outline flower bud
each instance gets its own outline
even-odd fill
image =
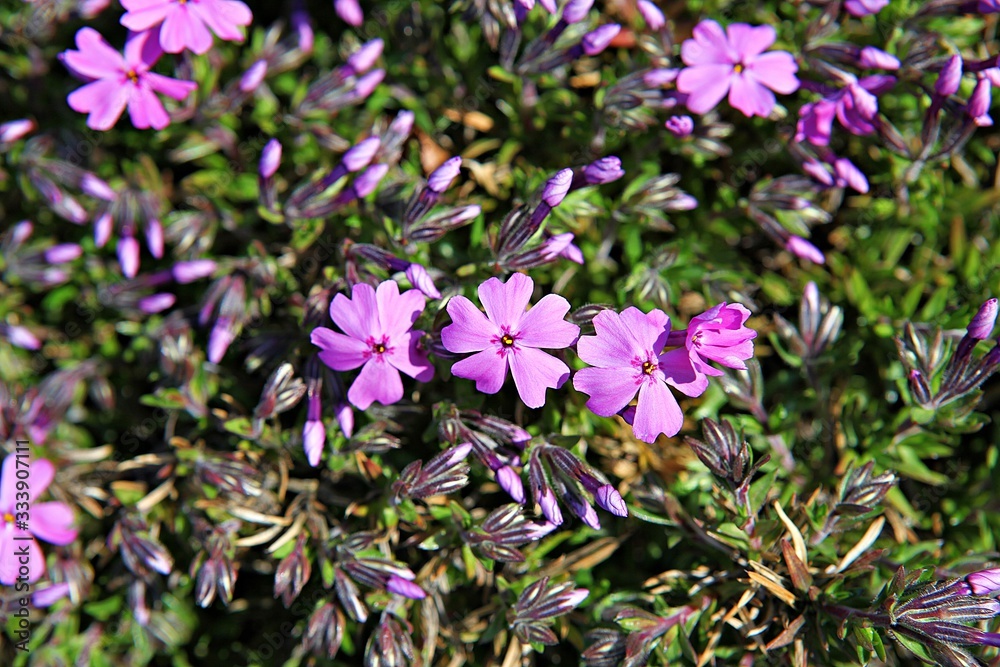
[[[581,42],[585,54],[589,56],[597,55],[604,51],[621,30],[621,26],[617,24],[605,24],[584,35]]]
[[[869,69],[898,70],[901,64],[898,58],[881,50],[871,46],[867,46],[862,48],[858,56],[858,66],[862,68]]]
[[[262,59],[256,61],[242,76],[240,80],[239,87],[241,91],[246,93],[254,91],[262,82],[267,73],[267,62]]]
[[[357,0],[334,0],[334,8],[338,16],[346,23],[355,27],[360,26],[363,22],[364,18],[362,10]]]
[[[560,204],[568,192],[572,182],[573,170],[567,168],[558,172],[547,181],[542,192],[542,199],[549,207],[554,208]]]
[[[128,278],[133,278],[137,273],[139,266],[139,243],[132,237],[128,236],[120,239],[117,246],[117,252],[119,261],[123,274]]]
[[[666,121],[665,128],[678,138],[689,136],[694,130],[694,124],[693,119],[689,116],[673,116]]]
[[[363,44],[355,53],[347,58],[347,66],[351,69],[354,74],[361,74],[368,71],[382,54],[384,46],[383,40],[377,38]]]
[[[440,166],[432,172],[428,178],[427,186],[431,191],[439,194],[443,193],[447,190],[454,178],[458,176],[462,162],[462,157],[456,156],[447,160]]]
[[[807,240],[798,236],[792,235],[786,242],[785,246],[787,250],[797,257],[819,264],[825,263],[825,257],[822,252]]]
[[[596,185],[609,183],[617,180],[623,177],[625,173],[621,166],[621,160],[615,156],[608,156],[599,159],[591,163],[584,168],[583,173],[584,178],[588,185]]]
[[[277,139],[272,138],[265,146],[262,151],[259,166],[259,173],[262,178],[269,179],[273,177],[279,167],[282,156],[282,147],[280,143]]]
[[[960,85],[962,74],[962,60],[960,56],[956,54],[951,56],[940,73],[934,87],[936,93],[942,97],[947,97],[954,94],[958,91]]]
[[[649,29],[655,31],[659,30],[665,26],[665,18],[663,13],[654,3],[649,0],[638,0],[637,7],[640,14],[645,21]]]

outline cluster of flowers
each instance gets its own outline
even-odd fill
[[[688,330],[672,331],[669,317],[658,309],[645,314],[633,307],[619,313],[604,309],[592,319],[596,335],[580,337],[580,328],[564,319],[571,305],[560,295],[548,294],[527,310],[534,285],[532,278],[516,272],[505,283],[493,277],[479,285],[478,293],[485,315],[466,296],[454,296],[446,306],[452,322],[440,331],[442,345],[449,353],[472,355],[451,365],[452,375],[475,381],[477,390],[491,395],[501,390],[509,369],[520,397],[529,408],[543,407],[547,389],[560,389],[570,377],[570,369],[565,362],[542,350],[562,350],[575,344],[578,357],[591,366],[576,372],[573,383],[577,390],[590,396],[587,407],[600,416],[621,415],[642,441],[651,442],[661,433],[671,436],[681,430],[683,415],[668,385],[691,397],[700,396],[708,386],[707,376],[723,374],[709,363],[713,361],[730,368],[745,369],[744,362],[752,357],[755,332],[744,325],[750,312],[739,304],[720,304],[693,318]],[[312,331],[311,341],[320,348],[319,358],[335,371],[362,369],[346,394],[349,402],[363,411],[376,401],[388,406],[404,396],[400,372],[421,381],[429,381],[435,374],[422,340],[425,331],[412,329],[425,306],[425,297],[416,288],[400,294],[397,282],[388,279],[375,289],[366,284],[354,285],[352,299],[337,293],[330,305],[330,317],[343,333],[321,326]],[[639,395],[636,406],[629,405]]]

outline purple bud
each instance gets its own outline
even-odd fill
[[[176,299],[175,295],[168,293],[159,293],[140,299],[137,304],[138,308],[144,312],[150,314],[157,313],[167,309],[174,305]]]
[[[621,162],[619,158],[615,156],[606,156],[595,161],[586,166],[583,171],[584,178],[588,184],[593,185],[605,184],[616,181],[624,176],[625,172],[621,167]]]
[[[64,582],[63,583],[53,584],[45,588],[36,591],[32,596],[32,604],[37,607],[42,608],[48,607],[69,594],[70,587],[68,583]]]
[[[440,166],[431,173],[428,179],[427,187],[432,191],[439,194],[443,193],[447,190],[451,183],[459,174],[462,163],[462,157],[456,156],[447,160]]]
[[[208,350],[208,358],[211,363],[218,363],[222,358],[235,338],[235,333],[232,327],[232,323],[225,318],[219,318],[214,325],[210,335]]]
[[[422,588],[413,582],[403,578],[395,574],[389,576],[385,589],[392,593],[397,594],[410,599],[424,599],[427,594]]]
[[[538,0],[538,4],[542,6],[545,10],[552,14],[556,13],[557,7],[555,0]]]
[[[78,244],[70,243],[66,243],[53,246],[44,251],[44,256],[47,262],[51,264],[60,264],[72,261],[81,256],[83,250]]]
[[[82,224],[87,220],[88,216],[86,211],[72,196],[66,196],[53,204],[53,211],[62,217],[76,224]]]
[[[349,439],[353,434],[354,420],[353,410],[348,402],[343,401],[334,406],[334,415],[342,433]]]
[[[584,35],[581,42],[585,54],[592,56],[599,54],[604,51],[621,30],[621,26],[617,24],[605,24]]]
[[[408,136],[412,130],[415,119],[414,111],[404,110],[399,112],[390,125],[388,129],[388,133],[401,136]]]
[[[363,99],[368,97],[382,81],[386,75],[384,69],[376,69],[358,79],[355,85],[353,93],[356,98]]]
[[[675,137],[685,137],[690,135],[694,129],[694,120],[689,116],[683,116],[673,116],[668,119],[665,124],[666,129],[672,133]]]
[[[217,270],[217,265],[214,260],[206,259],[195,259],[197,260],[183,261],[176,263],[171,271],[175,281],[182,284],[186,284],[212,275]]]
[[[619,517],[628,517],[627,505],[617,490],[611,484],[604,484],[594,493],[596,503],[602,508]]]
[[[665,26],[665,17],[661,10],[649,0],[638,0],[637,6],[639,12],[645,21],[649,29],[654,31],[659,30]]]
[[[551,488],[546,487],[541,490],[538,500],[540,506],[543,514],[552,524],[559,525],[563,523],[563,517],[557,501],[556,497]]]
[[[959,88],[962,75],[962,58],[957,54],[952,56],[941,71],[935,84],[935,91],[939,96],[946,97],[955,94]]]
[[[581,21],[586,17],[593,5],[594,0],[569,0],[563,10],[562,20],[568,24],[576,23]]]
[[[383,164],[376,164],[370,166],[354,180],[352,186],[355,195],[359,198],[365,197],[376,189],[376,188],[389,169],[389,165]]]
[[[33,232],[33,224],[29,221],[25,220],[18,223],[13,227],[10,233],[10,242],[16,246],[23,244],[31,235]]]
[[[834,171],[838,179],[838,186],[842,186],[846,185],[863,194],[868,192],[869,188],[868,182],[864,174],[847,158],[837,158],[834,164]]]
[[[80,186],[81,190],[89,196],[107,201],[114,201],[116,198],[116,194],[106,182],[95,175],[88,172],[81,177]]]
[[[860,17],[877,13],[888,4],[889,0],[846,0],[844,7],[848,13],[856,17]]]
[[[246,93],[254,91],[262,82],[267,73],[267,62],[262,59],[256,61],[242,76],[240,80],[239,87],[241,91]]]
[[[858,66],[862,68],[871,69],[898,70],[901,64],[898,58],[881,50],[871,46],[866,46],[861,49],[858,58]]]
[[[573,170],[568,168],[560,171],[548,180],[545,185],[542,192],[542,199],[549,207],[554,208],[560,204],[568,192],[572,182]]]
[[[6,327],[5,335],[10,343],[24,349],[33,350],[37,350],[42,346],[41,342],[30,330],[25,327],[17,325],[11,325]]]
[[[972,594],[993,597],[1000,594],[1000,568],[993,568],[972,573],[966,576],[965,580],[971,590]]]
[[[31,119],[20,119],[0,124],[0,143],[12,142],[22,138],[35,129],[36,125]]]
[[[309,463],[312,467],[316,467],[319,463],[326,439],[326,432],[322,421],[306,421],[303,431],[303,446]]]
[[[988,114],[991,103],[991,84],[989,79],[981,78],[977,82],[966,109],[967,116],[973,119],[976,125],[982,127],[992,125],[992,120]]]
[[[128,278],[133,278],[137,273],[139,266],[139,243],[131,236],[120,238],[117,247],[118,259],[124,275]]]
[[[298,45],[299,50],[308,53],[312,52],[314,45],[314,32],[311,25],[308,12],[301,10],[295,10],[291,16],[291,20],[293,27],[297,33],[299,42]]]
[[[997,298],[991,298],[984,303],[970,322],[967,328],[967,332],[970,337],[975,340],[984,340],[989,337],[994,327],[998,312],[998,302]]]
[[[162,258],[164,251],[164,242],[162,225],[159,221],[154,219],[149,221],[145,229],[147,242],[147,246],[154,257],[158,259]]]
[[[357,0],[334,0],[334,9],[339,17],[348,24],[355,27],[360,26],[363,22],[364,18],[362,10]]]
[[[94,233],[95,245],[99,248],[103,248],[110,238],[113,225],[113,220],[110,213],[106,212],[98,217],[95,221]]]
[[[422,265],[416,263],[412,263],[405,269],[405,274],[410,283],[428,297],[435,299],[439,299],[441,295],[427,271]]]
[[[280,143],[277,139],[272,138],[265,146],[262,151],[259,166],[259,173],[262,178],[267,179],[273,177],[279,167],[282,156],[282,147]]]
[[[825,264],[825,257],[822,252],[807,240],[798,236],[792,235],[786,242],[785,246],[787,250],[797,257],[810,261],[817,264]]]
[[[345,168],[350,172],[357,172],[369,165],[374,157],[380,146],[380,140],[376,137],[369,137],[349,149],[343,156],[342,161]]]
[[[370,69],[381,55],[384,47],[384,43],[382,39],[373,39],[363,45],[347,59],[347,66],[356,74],[362,74]]]
[[[680,69],[668,68],[658,68],[646,72],[643,76],[643,82],[650,87],[661,87],[674,82],[679,74]]]
[[[525,500],[524,490],[520,475],[509,466],[505,465],[496,470],[495,475],[498,483],[518,504],[523,504]]]

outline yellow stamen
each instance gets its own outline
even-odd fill
[[[501,338],[501,342],[503,346],[508,347],[513,346],[514,342],[513,337],[508,334],[504,334]]]
[[[644,374],[651,375],[658,365],[650,361],[645,361],[642,366],[642,370]]]

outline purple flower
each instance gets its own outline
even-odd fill
[[[796,235],[791,235],[785,243],[785,248],[795,256],[817,264],[825,264],[825,256],[817,247],[807,240]]]
[[[187,48],[197,54],[204,54],[211,48],[213,41],[210,30],[223,40],[243,41],[243,33],[239,27],[250,25],[253,16],[247,5],[238,0],[121,0],[126,12],[120,19],[121,24],[133,31],[149,31],[155,34],[151,29],[159,26],[158,38],[163,50],[169,53],[178,53]]]
[[[974,124],[979,127],[987,127],[993,125],[993,121],[989,114],[989,110],[991,103],[991,83],[989,79],[985,78],[980,78],[977,83],[966,107],[966,115],[973,120]]]
[[[607,156],[594,161],[583,168],[583,174],[585,182],[589,185],[596,185],[610,183],[619,179],[625,175],[625,171],[621,168],[621,160],[615,156]]]
[[[856,17],[877,13],[888,4],[889,0],[846,0],[844,5],[847,12]]]
[[[678,138],[689,136],[694,130],[694,123],[690,116],[682,115],[684,116],[671,116],[665,123],[665,128]]]
[[[670,318],[658,309],[646,314],[631,306],[620,314],[610,310],[601,311],[593,320],[596,336],[582,336],[577,345],[578,356],[591,366],[577,372],[573,381],[575,389],[590,396],[586,406],[599,416],[610,416],[625,410],[638,392],[638,400],[633,421],[634,436],[645,442],[653,442],[660,433],[672,436],[679,432],[683,422],[683,413],[667,385],[672,384],[688,395],[699,395],[705,390],[691,392],[698,378],[685,350],[661,354],[670,332]]]
[[[36,128],[35,121],[28,119],[19,119],[0,124],[0,143],[7,143],[15,141],[22,138],[31,132]]]
[[[895,77],[887,75],[873,75],[851,83],[845,88],[828,94],[824,99],[804,105],[801,109],[795,139],[797,141],[808,140],[812,145],[825,146],[829,144],[834,116],[838,119],[843,127],[853,134],[860,136],[875,133],[873,122],[878,110],[877,95],[889,90],[896,82]]]
[[[591,56],[598,55],[606,49],[621,30],[621,26],[617,24],[605,24],[584,35],[581,42],[584,54]]]
[[[935,83],[935,93],[942,97],[947,97],[958,92],[961,81],[963,64],[962,58],[956,54],[951,56],[941,71]]]
[[[362,370],[350,388],[347,397],[351,404],[364,411],[375,401],[387,405],[397,402],[404,396],[399,370],[420,381],[428,381],[434,376],[434,369],[419,344],[423,331],[411,329],[424,308],[425,298],[418,290],[412,289],[400,294],[397,283],[390,280],[381,283],[376,290],[366,284],[355,284],[351,300],[339,293],[334,298],[330,307],[331,319],[346,333],[341,334],[324,327],[317,327],[311,334],[311,341],[323,350],[318,356],[329,367],[338,371],[352,370],[361,366]]]
[[[365,43],[347,59],[346,64],[352,73],[356,75],[366,72],[374,65],[376,60],[381,56],[384,48],[384,40],[376,38]]]
[[[776,40],[776,32],[772,26],[752,26],[740,23],[729,25],[725,32],[715,21],[707,20],[698,24],[693,31],[693,39],[683,41],[681,52],[682,58],[687,67],[677,77],[677,90],[688,95],[686,105],[693,112],[703,114],[714,108],[728,92],[729,104],[748,116],[768,116],[775,105],[775,98],[771,90],[785,95],[796,91],[800,84],[794,73],[799,69],[791,53],[781,51],[762,53]]]
[[[439,194],[443,193],[447,190],[454,178],[458,176],[462,163],[462,158],[458,155],[447,160],[430,174],[427,185],[428,189],[435,193]]]
[[[505,283],[494,277],[479,285],[478,293],[487,315],[483,315],[468,298],[458,295],[449,301],[447,308],[453,322],[441,331],[442,343],[448,351],[456,353],[477,353],[452,365],[452,373],[459,377],[475,380],[477,389],[488,394],[497,393],[503,384],[509,367],[520,397],[528,407],[539,408],[545,403],[545,388],[560,388],[569,377],[569,369],[566,364],[539,349],[562,349],[572,344],[579,334],[579,327],[563,320],[570,306],[564,297],[553,294],[547,295],[525,313],[533,288],[532,278],[515,272]]]
[[[334,0],[333,5],[338,16],[345,22],[350,25],[355,27],[360,26],[363,22],[364,18],[362,10],[357,0]]]
[[[260,59],[255,62],[243,75],[240,80],[239,87],[242,92],[252,92],[262,83],[267,73],[267,60]]]
[[[67,545],[77,538],[77,530],[72,527],[74,519],[72,509],[64,502],[52,502],[38,503],[33,501],[48,488],[54,477],[55,467],[49,460],[35,459],[31,461],[31,484],[27,490],[31,514],[18,510],[17,490],[17,457],[13,452],[4,459],[0,476],[0,583],[12,587],[23,574],[29,584],[36,581],[45,573],[45,558],[35,538],[57,545]],[[20,563],[16,555],[19,547],[26,548],[28,563]],[[20,521],[25,521],[26,528],[17,527]]]
[[[862,68],[871,69],[898,70],[901,65],[900,61],[894,56],[884,51],[872,46],[865,46],[860,51],[858,55],[858,66]]]
[[[132,34],[126,43],[124,56],[112,48],[97,31],[91,28],[81,28],[76,35],[77,50],[67,50],[61,54],[64,64],[75,74],[91,81],[67,97],[68,105],[77,112],[88,113],[87,125],[94,130],[108,130],[115,124],[127,106],[132,123],[138,128],[164,129],[171,121],[155,92],[182,101],[196,86],[195,82],[177,80],[149,71],[163,53],[148,32]]]
[[[745,361],[753,357],[753,340],[758,333],[744,325],[751,312],[740,304],[728,304],[724,302],[717,305],[692,319],[687,330],[685,345],[692,364],[696,372],[719,377],[723,372],[711,366],[708,362],[713,361],[729,368],[746,370]]]

